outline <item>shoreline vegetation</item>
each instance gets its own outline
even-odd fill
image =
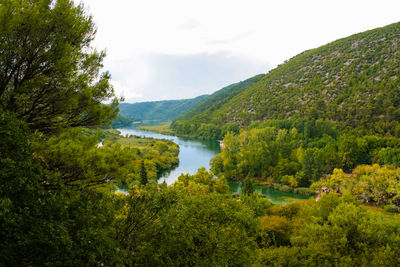
[[[176,135],[176,133],[170,128],[171,122],[160,122],[159,124],[153,125],[140,125],[135,128],[145,131],[148,131],[162,134],[169,135]]]
[[[180,137],[184,138],[188,138],[196,140],[215,141],[219,141],[214,138],[204,138],[196,135],[179,133],[177,132],[171,127],[172,121],[164,122],[159,122],[158,124],[152,125],[145,125],[149,122],[145,121],[141,121],[143,122],[135,123],[139,125],[135,127],[137,128],[137,129],[145,131],[168,135]]]
[[[271,177],[267,178],[253,177],[255,185],[259,184],[282,192],[291,193],[307,196],[316,197],[319,193],[324,184],[320,185],[317,178],[315,185],[310,183],[305,187],[299,187],[297,182],[295,181],[295,177],[291,177],[287,175],[284,175],[279,179]],[[362,200],[363,206],[370,207],[375,207],[375,211],[380,210],[381,213],[390,214],[395,214],[399,212],[399,208],[392,204],[390,198],[384,200],[386,204],[384,205],[380,202],[376,202],[372,199],[368,200]],[[148,126],[138,126],[138,129],[155,132],[163,134],[182,136],[169,127],[171,127],[171,122],[163,122],[159,124]],[[338,132],[335,127],[331,122],[326,122],[327,124],[322,127],[328,134],[337,138]],[[285,122],[286,121],[274,121],[264,123],[268,126],[273,125],[290,125],[294,123],[290,121]],[[258,123],[255,123],[248,127],[249,129],[266,127],[264,126],[260,127]],[[314,127],[319,128],[316,125],[312,126],[309,121],[302,122],[303,128],[306,123],[310,128]],[[212,167],[213,169],[216,165],[215,161],[221,155],[217,155],[213,160]],[[235,178],[228,181],[239,181],[244,182],[245,178],[240,179]],[[308,131],[315,134],[319,130],[314,129],[312,130],[308,129]],[[183,137],[196,138],[196,136],[190,135],[183,135]],[[397,144],[396,138],[392,138],[391,143]],[[351,177],[352,173],[342,174]],[[331,157],[336,157],[330,150]],[[329,178],[332,173],[329,173],[325,176]],[[276,181],[282,180],[286,183],[280,183]],[[293,183],[297,184],[293,187]],[[317,142],[315,139],[313,142]]]
[[[254,179],[254,186],[260,185],[269,188],[285,193],[291,193],[299,195],[308,196],[315,196],[316,192],[311,190],[308,188],[299,188],[291,187],[287,185],[271,182],[262,181],[261,179]],[[135,128],[146,131],[158,133],[168,135],[174,135],[174,131],[169,128],[172,122],[160,122],[159,124],[153,125],[140,125]],[[107,131],[112,137],[112,133],[118,135],[118,130],[109,130]],[[124,139],[117,141],[123,144],[128,141]],[[134,142],[133,139],[129,143],[134,146],[138,142]],[[230,180],[230,182],[234,182],[238,180]],[[155,139],[158,140],[163,140],[161,139]],[[128,138],[133,138],[132,136]],[[193,138],[195,137],[190,137]],[[293,200],[296,201],[298,200]]]
[[[342,166],[338,159],[341,156],[339,151],[331,148],[334,147],[344,146],[337,143],[336,139],[346,144],[349,148],[343,149],[353,149],[352,153],[356,153],[350,142],[362,143],[362,137],[352,141],[346,140],[347,136],[336,129],[334,123],[327,121],[322,121],[315,123],[308,121],[301,121],[296,124],[308,127],[308,129],[300,129],[301,132],[309,132],[306,143],[314,144],[323,141],[319,139],[323,137],[326,148],[329,147],[328,151],[321,151],[331,158],[327,159],[329,166],[324,167],[322,163],[324,156],[317,151],[313,151],[315,155],[310,155],[309,159],[310,163],[300,162],[302,164],[309,164],[309,170],[302,168],[299,178],[297,176],[283,173],[277,174],[267,177],[251,177],[255,183],[262,184],[270,188],[284,192],[308,196],[314,196],[318,195],[322,187],[341,189],[339,184],[332,185],[320,182],[330,178],[336,172],[332,169]],[[371,143],[371,137],[375,143],[375,148],[370,148],[369,157],[376,161],[383,163],[396,164],[400,164],[394,161],[397,157],[393,156],[395,146],[400,142],[398,138],[389,138],[368,136],[363,138]],[[295,132],[297,135],[297,129],[291,127],[295,127],[297,120],[279,120],[263,123],[265,124],[254,123],[246,130],[242,128],[242,133],[257,128],[262,129],[266,127],[277,127],[275,134],[283,136]],[[388,197],[378,200],[372,196],[366,199],[362,199],[358,197],[364,204],[369,205],[374,202],[378,203],[371,205],[379,206],[383,209],[395,212],[399,212],[397,207],[392,203],[392,198],[395,204],[397,199],[390,196],[396,196],[396,188],[394,192],[388,193]],[[168,128],[172,125],[169,121],[157,125],[147,126],[139,126],[142,130],[162,132],[166,134],[170,134]],[[221,168],[218,162],[223,154],[220,154],[213,158],[211,167],[216,173],[223,171],[222,173],[229,171],[229,168]],[[362,165],[363,161],[359,162],[353,161],[352,166],[347,168],[350,172],[341,174],[347,177],[352,177],[351,170],[357,166]],[[287,149],[291,142],[292,142],[288,136],[283,138],[279,144]],[[300,156],[304,162],[307,151],[299,149],[296,153],[301,153]],[[245,181],[245,177],[240,178],[233,176],[228,181]],[[308,182],[304,182],[304,172],[308,173],[306,177],[319,176],[312,179],[309,178]],[[399,183],[395,183],[388,181],[392,186],[399,187]],[[238,143],[233,146],[231,145],[228,149],[237,149]],[[259,146],[265,146],[264,142],[257,141]],[[353,132],[346,132],[350,137],[355,138],[350,135]],[[347,151],[341,153],[349,155]],[[272,140],[265,144],[270,145]],[[322,171],[328,168],[329,172]],[[330,145],[329,142],[334,143],[334,146]],[[357,149],[366,151],[360,147]],[[317,164],[317,161],[321,161],[321,164]],[[246,161],[246,158],[239,161]],[[313,157],[318,157],[318,159],[313,159]],[[390,186],[388,184],[380,186]],[[228,144],[233,143],[230,140]],[[301,184],[307,186],[299,186]],[[229,137],[232,138],[232,133]],[[277,131],[280,127],[281,130]],[[385,194],[383,191],[381,194]]]
[[[157,180],[166,172],[170,171],[179,164],[179,145],[167,139],[158,139],[131,135],[129,136],[122,136],[118,130],[113,129],[109,129],[102,132],[103,139],[102,143],[105,148],[119,147],[124,150],[125,150],[132,162],[132,167],[124,177],[116,180],[118,183],[130,186],[138,184],[140,173],[140,162],[144,162],[148,180]]]
[[[212,160],[210,172],[203,167],[194,174],[181,174],[173,185],[155,182],[160,173],[178,163],[179,146],[171,141],[120,135],[116,130],[100,131],[117,119],[119,101],[111,83],[111,74],[102,70],[105,51],[97,51],[91,44],[95,37],[96,28],[87,8],[70,0],[4,0],[0,6],[0,225],[0,266],[367,266],[400,266],[400,65],[400,23],[354,35],[302,53],[263,76],[258,76],[224,89],[223,94],[214,94],[213,100],[219,107],[199,106],[206,113],[182,123],[171,123],[181,133],[197,133],[196,137],[206,139],[223,137],[224,149]],[[300,200],[286,205],[276,205],[258,193],[253,186],[254,177],[285,190],[295,187],[306,193],[306,187],[324,193],[317,199]],[[237,199],[232,197],[227,180],[242,180],[243,186]],[[127,195],[115,193],[115,181],[130,185]],[[131,124],[130,118],[119,116],[114,125]],[[162,132],[168,128],[166,124],[155,128]]]

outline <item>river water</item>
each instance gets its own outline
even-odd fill
[[[175,182],[180,174],[184,173],[195,174],[200,167],[204,166],[208,170],[210,166],[209,163],[211,158],[221,152],[219,142],[215,141],[202,141],[162,134],[140,130],[134,127],[128,128],[118,129],[122,135],[135,135],[137,136],[171,140],[179,145],[180,149],[179,156],[179,165],[173,170],[163,175],[158,181],[161,183],[165,182],[169,185]]]
[[[179,145],[180,149],[179,156],[179,165],[174,169],[169,172],[164,174],[157,182],[161,183],[165,182],[169,185],[173,184],[182,173],[195,174],[200,167],[204,166],[208,170],[209,170],[211,158],[221,152],[219,142],[215,141],[208,141],[186,138],[156,133],[137,129],[134,125],[133,127],[118,129],[123,136],[128,135],[135,135],[137,136],[171,140]],[[289,203],[297,199],[307,199],[308,197],[295,194],[282,192],[261,185],[253,187],[255,190],[264,195],[273,202],[277,204],[284,204]],[[240,193],[242,184],[239,182],[228,182],[231,193]]]

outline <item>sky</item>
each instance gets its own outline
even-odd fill
[[[359,32],[383,26],[400,21],[400,0],[394,0],[301,0],[196,0],[74,0],[78,3],[83,3],[87,10],[92,15],[97,28],[97,34],[92,46],[98,49],[107,51],[107,56],[104,62],[104,69],[111,72],[113,85],[117,95],[124,97],[126,102],[136,102],[191,98],[205,94],[210,94],[230,84],[241,81],[261,73],[265,73],[294,56],[304,51]]]

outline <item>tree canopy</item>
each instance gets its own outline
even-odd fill
[[[83,126],[87,127],[98,126],[107,123],[118,114],[117,102],[110,81],[110,76],[108,72],[100,73],[105,52],[93,49],[90,45],[95,35],[96,30],[91,16],[87,15],[82,5],[76,5],[70,0],[51,1],[47,0],[4,0],[0,6],[0,110],[12,112],[20,119],[25,121],[30,128],[45,132],[52,132],[61,128]],[[102,101],[112,98],[112,105],[102,105]]]
[[[222,128],[200,125],[204,137],[226,133],[224,151],[212,161],[213,173],[201,167],[196,174],[182,174],[173,185],[158,184],[155,180],[160,174],[178,163],[179,146],[171,141],[119,135],[116,130],[86,129],[108,123],[116,114],[118,101],[114,97],[108,73],[100,74],[104,52],[98,52],[89,47],[95,33],[94,24],[82,5],[76,5],[70,0],[3,0],[0,4],[0,266],[296,266],[358,266],[362,265],[398,266],[400,250],[400,218],[393,213],[400,206],[399,187],[400,168],[376,165],[358,166],[350,176],[343,173],[359,164],[378,162],[399,166],[399,138],[339,134],[331,122],[323,120],[310,121],[305,119],[274,121],[252,124],[245,132],[235,123]],[[320,197],[318,203],[313,199],[278,207],[250,187],[253,176],[294,186],[313,184],[314,188],[342,186],[343,195],[333,191]],[[248,191],[237,198],[231,197],[226,179],[241,179],[248,176]],[[382,216],[376,211],[370,211],[359,200],[370,203],[384,204],[393,214]],[[114,182],[128,184],[127,194],[117,192]],[[319,181],[320,176],[334,169],[333,174]],[[102,105],[107,98],[113,98],[113,105]],[[223,99],[217,94],[215,100]]]

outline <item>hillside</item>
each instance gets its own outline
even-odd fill
[[[192,99],[177,100],[155,101],[150,102],[130,103],[123,103],[119,104],[120,114],[138,120],[149,120],[166,121],[175,119],[178,116],[186,112],[195,106],[200,102],[207,97],[207,95],[203,95]]]
[[[264,75],[260,74],[255,76],[244,81],[232,84],[221,89],[217,91],[211,95],[203,99],[198,105],[191,109],[187,112],[178,117],[177,120],[188,120],[190,119],[196,121],[202,121],[202,119],[206,118],[211,115],[213,111],[221,107],[235,96],[242,91],[242,89],[260,80]]]
[[[175,131],[187,134],[191,129],[208,128],[219,128],[223,125],[234,123],[244,127],[255,121],[264,121],[274,119],[305,118],[313,120],[320,119],[327,119],[337,122],[338,126],[356,128],[366,133],[395,135],[400,136],[400,23],[390,25],[350,36],[333,42],[318,48],[306,51],[287,61],[265,75],[256,82],[249,85],[223,103],[218,102],[202,109],[199,114],[182,116],[173,125]]]

